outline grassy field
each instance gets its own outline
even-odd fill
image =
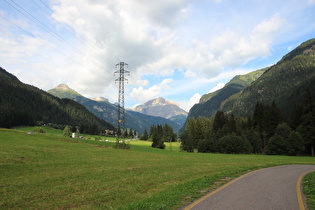
[[[313,173],[310,173],[305,176],[302,184],[304,189],[304,193],[308,204],[308,209],[313,210],[315,209],[315,172],[311,172]]]
[[[62,137],[62,131],[55,130],[50,128],[43,128],[48,133],[42,134],[27,134],[26,131],[31,131],[31,128],[18,128],[21,130],[12,130],[0,129],[0,209],[51,208],[63,209],[68,208],[84,209],[88,208],[111,209],[177,209],[199,197],[215,187],[251,170],[271,166],[287,164],[315,164],[315,159],[311,157],[300,157],[249,155],[204,154],[180,152],[178,143],[167,144],[167,148],[163,150],[151,148],[151,142],[135,141],[128,142],[131,146],[131,150],[121,150],[110,148],[114,143],[89,140],[75,140],[70,138]]]

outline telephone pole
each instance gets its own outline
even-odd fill
[[[129,76],[129,71],[125,70],[125,66],[127,69],[128,65],[128,64],[124,62],[120,62],[116,64],[116,69],[118,68],[117,72],[116,70],[114,74],[114,75],[119,74],[119,77],[115,80],[115,84],[117,82],[119,82],[119,86],[118,103],[118,108],[117,127],[117,143],[119,143],[120,139],[125,128],[125,117],[124,98],[124,83],[129,81],[125,78],[125,74],[128,74]]]

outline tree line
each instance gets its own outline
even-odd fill
[[[304,155],[306,154],[314,156],[315,128],[315,105],[314,100],[309,89],[305,93],[303,102],[295,105],[291,112],[279,109],[275,103],[267,104],[257,103],[253,114],[247,118],[240,118],[225,113],[221,111],[217,111],[214,117],[210,119],[200,117],[196,119],[190,118],[187,120],[185,129],[180,138],[182,142],[181,149],[190,152],[196,151],[206,153],[227,153],[231,154],[244,153],[251,153],[277,155]]]
[[[146,128],[145,128],[143,133],[140,137],[140,140],[147,140],[152,141],[152,147],[157,148],[164,149],[165,147],[164,141],[165,142],[175,142],[177,138],[177,136],[173,131],[173,127],[167,124],[166,124],[163,126],[159,124],[157,125],[153,125],[150,127],[150,131],[149,135]]]

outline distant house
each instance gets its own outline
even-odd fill
[[[114,131],[112,130],[105,130],[105,134],[110,135],[114,135]]]

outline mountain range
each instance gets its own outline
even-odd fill
[[[201,116],[209,118],[213,116],[219,110],[242,117],[246,117],[252,114],[255,106],[258,102],[268,104],[275,102],[280,109],[290,111],[294,105],[300,103],[307,88],[314,96],[315,92],[315,39],[311,39],[303,43],[295,49],[287,54],[277,63],[272,66],[243,75],[236,76],[220,90],[202,96],[198,104],[195,104],[188,113],[188,118],[192,117],[196,118]],[[83,96],[66,85],[62,84],[46,92],[33,86],[22,83],[16,77],[0,67],[0,108],[1,112],[0,121],[0,127],[9,127],[19,125],[30,125],[39,122],[48,122],[60,125],[64,124],[76,125],[81,124],[88,128],[95,127],[105,127],[113,130],[117,119],[117,106],[110,103],[107,99],[101,98],[90,99]],[[168,124],[173,127],[174,131],[178,130],[183,126],[187,113],[181,109],[173,102],[168,101],[162,98],[158,98],[136,107],[132,110],[126,110],[126,127],[131,128],[141,134],[145,128],[149,129],[151,125],[162,124]]]
[[[66,125],[70,125],[74,127],[79,126],[82,132],[93,134],[103,129],[114,129],[113,125],[105,121],[98,118],[90,112],[82,105],[70,99],[61,99],[50,94],[36,87],[22,83],[17,77],[7,72],[7,71],[0,67],[0,109],[1,113],[0,118],[0,127],[11,127],[21,125],[40,125],[49,123],[55,127],[62,128]]]
[[[131,110],[126,110],[125,115],[125,127],[130,128],[136,131],[141,135],[146,127],[148,131],[152,125],[160,124],[162,125],[167,124],[173,127],[173,130],[176,132],[182,127],[185,122],[187,113],[183,110],[181,110],[178,106],[175,110],[174,106],[175,102],[169,102],[164,105],[168,107],[163,109],[162,103],[158,103],[157,105],[160,114],[151,115]],[[83,96],[76,91],[64,84],[60,84],[54,88],[47,91],[49,93],[55,96],[62,98],[66,98],[71,99],[81,104],[85,107],[91,112],[98,117],[109,122],[116,127],[117,115],[117,111],[118,109],[116,105],[111,103],[106,99],[101,97],[92,99],[87,98]],[[163,110],[170,115],[169,119],[164,118]],[[172,112],[169,108],[170,104],[174,105],[170,106],[176,111]],[[164,99],[160,98],[159,101],[165,101]],[[181,116],[176,114],[176,113],[181,113]],[[186,115],[182,114],[182,113],[186,113]]]
[[[201,116],[209,118],[213,116],[218,109],[229,114],[233,113],[235,116],[246,117],[252,114],[256,104],[258,103],[270,104],[274,101],[280,109],[290,111],[294,105],[300,103],[302,100],[307,88],[308,88],[314,96],[315,92],[315,39],[311,39],[303,43],[295,49],[287,54],[278,62],[274,65],[266,68],[249,73],[250,74],[235,77],[221,89],[209,94],[203,95],[199,103],[194,105],[188,113],[188,118],[192,117],[196,118]]]

